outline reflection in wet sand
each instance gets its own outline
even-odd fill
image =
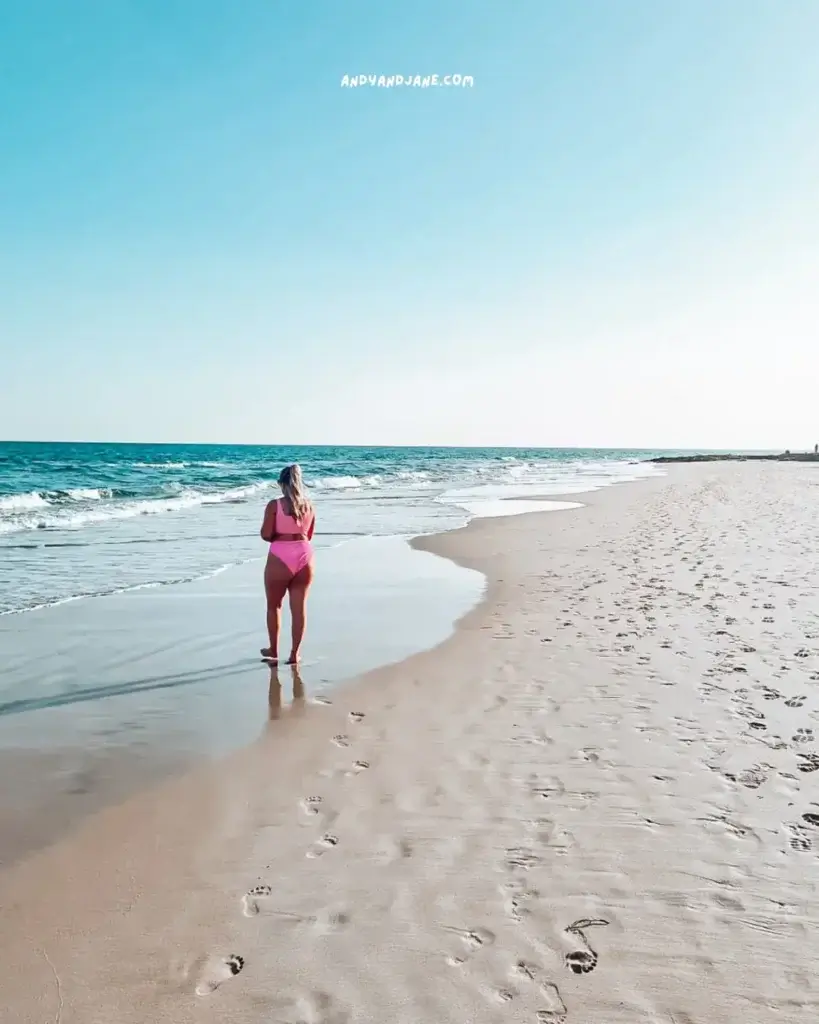
[[[282,704],[282,688],[278,673],[278,668],[274,665],[270,665],[270,677],[268,697],[269,713],[269,720],[273,721],[277,719],[281,716]]]
[[[281,666],[270,664],[270,679],[268,695],[269,721],[278,720],[282,714],[283,702],[282,698],[283,688],[279,672]],[[298,666],[292,665],[287,667],[292,677],[292,700],[290,707],[290,714],[303,714],[306,707],[306,703],[304,683]]]

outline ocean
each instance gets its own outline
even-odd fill
[[[606,450],[307,447],[197,445],[35,443],[0,442],[0,615],[22,614],[66,602],[202,579],[265,555],[258,531],[265,503],[278,492],[275,481],[282,465],[299,462],[317,507],[317,551],[366,537],[407,537],[458,527],[474,515],[512,513],[530,508],[508,500],[581,492],[657,472],[643,461],[659,452]]]

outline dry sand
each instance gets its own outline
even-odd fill
[[[819,475],[813,466],[765,463],[674,467],[668,477],[599,492],[580,510],[473,522],[467,529],[420,543],[487,574],[488,597],[441,647],[347,685],[328,706],[303,698],[280,705],[274,679],[271,717],[253,747],[87,820],[73,836],[13,867],[0,878],[0,1004],[4,1024],[141,1024],[155,1022],[352,1024],[356,1022],[538,1022],[578,1024],[743,1024],[816,1021],[819,1007],[814,967],[819,838],[819,755],[814,741],[819,676]]]

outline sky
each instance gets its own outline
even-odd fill
[[[0,0],[0,439],[257,443],[400,444],[799,449],[819,442],[819,76],[817,0],[492,0],[354,0],[295,3],[288,0]],[[474,85],[343,88],[344,75],[471,75]]]

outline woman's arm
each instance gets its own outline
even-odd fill
[[[308,528],[307,535],[308,540],[312,540],[314,532],[315,524],[315,514],[313,513],[311,517],[311,520]]]
[[[262,539],[267,543],[271,543],[275,536],[275,524],[276,500],[271,500],[266,507],[260,533]]]

